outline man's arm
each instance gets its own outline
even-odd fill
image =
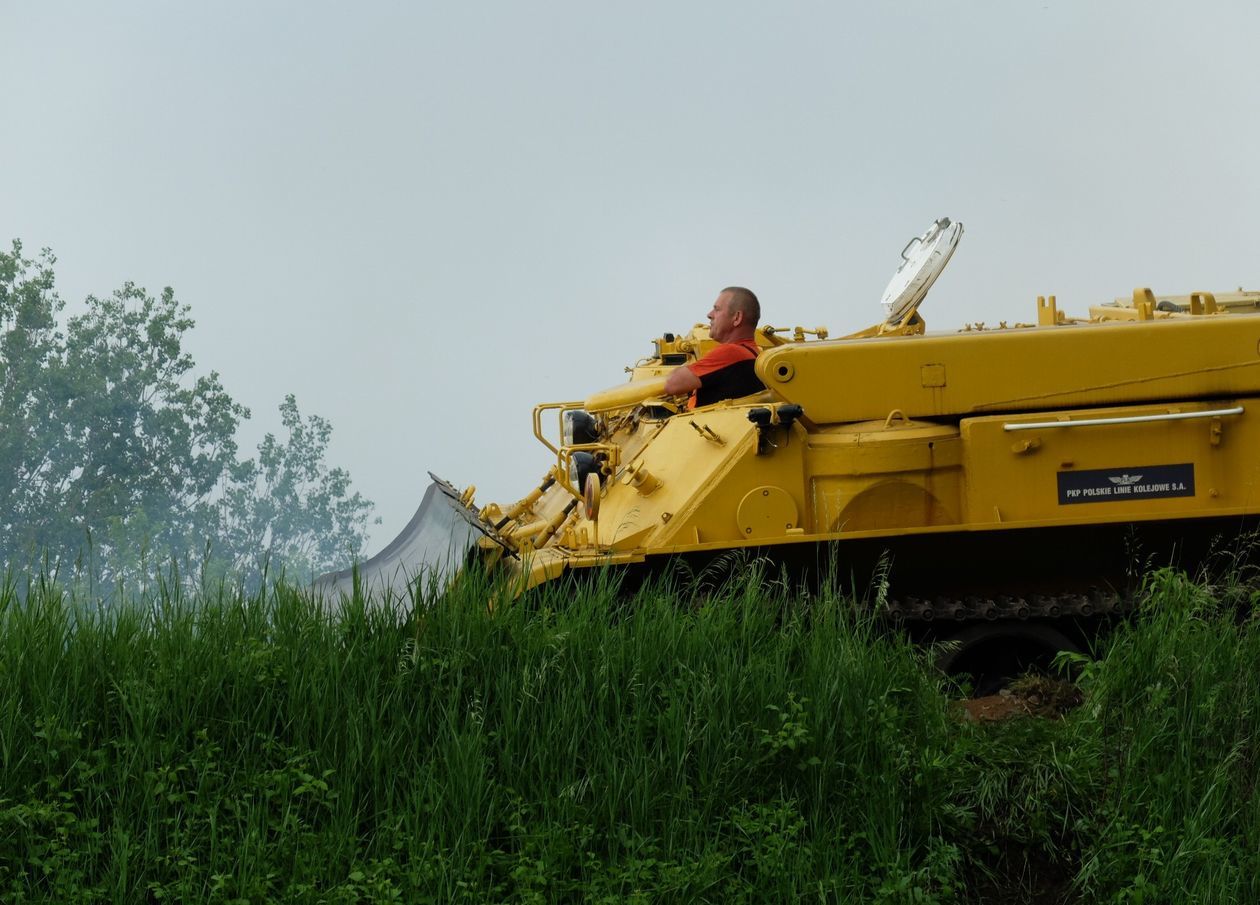
[[[668,395],[677,395],[688,394],[700,388],[701,380],[686,366],[681,366],[676,368],[667,376],[664,391]]]

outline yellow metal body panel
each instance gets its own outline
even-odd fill
[[[801,461],[803,442],[799,439],[779,449],[784,455],[758,456],[756,430],[747,418],[747,409],[721,407],[674,417],[627,467],[607,481],[595,531],[596,544],[611,551],[688,547],[711,543],[738,544],[751,538],[739,525],[740,506],[749,492],[760,487],[776,487],[775,502],[791,501],[798,513],[806,509]],[[755,530],[758,540],[776,536],[766,525]],[[781,536],[800,525],[784,525]]]
[[[811,491],[810,530],[821,535],[840,535],[850,532],[955,524],[960,521],[960,500],[962,447],[957,427],[912,423],[886,427],[884,422],[868,422],[809,436],[807,462]]]
[[[1044,429],[1015,433],[1005,430],[1006,425],[1038,420],[1028,416],[999,416],[965,419],[961,425],[966,483],[962,516],[969,525],[1013,527],[1061,523],[1084,524],[1195,517],[1260,511],[1260,397],[1220,402],[1082,410],[1060,414],[1073,420],[1105,418],[1109,416],[1140,417],[1218,409],[1225,405],[1242,405],[1244,414],[1211,419],[1163,421]],[[1190,465],[1194,479],[1194,495],[1154,498],[1128,493],[1124,485],[1109,484],[1078,503],[1064,504],[1057,491],[1058,475],[1108,469],[1138,476],[1150,466]]]
[[[912,418],[957,416],[998,411],[1030,411],[1136,402],[1260,394],[1260,317],[1226,316],[1124,323],[1078,324],[943,335],[829,341],[785,346],[766,351],[758,358],[757,372],[779,397],[802,406],[813,425],[881,419],[897,408]]]

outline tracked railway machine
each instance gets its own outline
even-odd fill
[[[703,355],[713,344],[704,325],[654,340],[654,354],[634,365],[629,383],[580,399],[540,404],[534,411],[534,434],[555,460],[539,484],[517,502],[474,506],[472,488],[462,492],[436,479],[415,517],[396,541],[357,568],[366,587],[403,592],[420,574],[441,582],[476,560],[515,575],[518,592],[577,571],[612,565],[646,572],[682,558],[699,563],[730,550],[746,550],[803,572],[826,567],[860,585],[879,574],[889,612],[909,622],[1044,621],[1114,608],[1141,570],[1174,562],[1190,567],[1252,529],[1260,504],[1260,292],[1163,296],[1143,287],[1078,319],[1059,311],[1054,297],[1038,298],[1031,322],[928,334],[918,307],[961,239],[962,225],[942,219],[908,245],[885,298],[886,318],[851,337],[829,338],[826,330],[759,328],[757,369],[766,391],[690,411],[662,394],[665,374]],[[353,577],[349,570],[323,578],[325,589],[348,592]]]

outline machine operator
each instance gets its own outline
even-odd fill
[[[719,293],[708,315],[711,338],[720,344],[698,360],[673,370],[667,377],[664,392],[671,395],[689,394],[687,409],[692,409],[726,399],[742,397],[765,390],[765,386],[755,374],[754,366],[758,351],[754,336],[760,313],[759,302],[754,293],[744,287],[728,287]]]

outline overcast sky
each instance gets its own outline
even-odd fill
[[[0,2],[0,77],[5,123],[0,148],[0,238],[55,250],[60,293],[70,304],[133,280],[155,292],[170,284],[198,321],[189,344],[200,371],[218,369],[228,390],[255,413],[242,438],[248,447],[279,424],[278,405],[286,392],[335,426],[330,461],[346,467],[381,515],[369,553],[388,542],[415,510],[431,470],[458,485],[477,484],[479,502],[514,500],[529,490],[552,461],[530,432],[533,404],[581,397],[624,380],[623,366],[650,352],[651,338],[701,321],[720,287],[742,283],[760,294],[765,322],[853,331],[880,319],[879,299],[906,241],[943,215],[966,224],[961,246],[922,309],[930,329],[955,329],[968,321],[1033,320],[1035,295],[1055,293],[1070,312],[1148,284],[1160,293],[1260,287],[1255,235],[1260,137],[1260,4],[1019,0],[829,3],[330,3]]]

